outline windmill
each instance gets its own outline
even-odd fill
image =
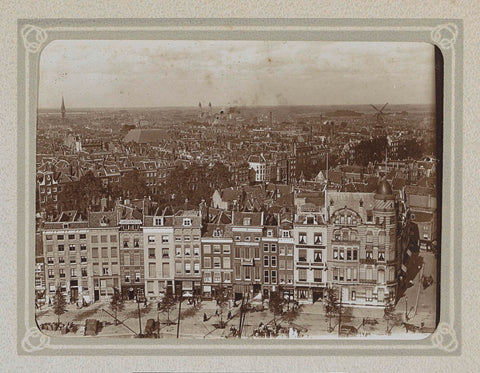
[[[371,106],[376,110],[376,114],[375,112],[374,116],[375,117],[377,122],[377,126],[382,126],[380,125],[384,124],[384,115],[386,115],[383,111],[388,104],[388,101],[386,104],[385,103],[381,109],[379,109],[375,106],[373,104],[369,105]]]

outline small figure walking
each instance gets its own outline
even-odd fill
[[[203,317],[203,321],[206,322],[208,319],[206,313],[204,313]]]
[[[146,309],[147,305],[147,299],[145,296],[144,302],[144,306]]]

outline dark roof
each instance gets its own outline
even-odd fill
[[[377,195],[388,196],[393,195],[393,191],[391,186],[389,182],[385,179],[379,183],[377,188],[375,192]]]
[[[88,224],[90,228],[113,227],[117,225],[117,220],[116,213],[113,211],[110,211],[106,212],[89,212],[88,215]]]
[[[133,129],[128,132],[123,141],[127,143],[129,142],[144,143],[159,143],[169,137],[166,131],[162,129]]]

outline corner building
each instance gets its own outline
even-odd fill
[[[399,268],[399,254],[397,253],[396,236],[397,212],[393,192],[391,187],[387,181],[382,181],[378,186],[375,193],[329,192],[329,199],[331,215],[328,230],[328,269],[330,286],[337,289],[343,305],[384,307],[388,300],[395,300],[397,283],[396,274]]]

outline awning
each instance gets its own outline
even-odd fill
[[[203,287],[203,291],[206,292],[211,292],[211,285],[204,285]]]
[[[193,297],[193,294],[190,292],[187,291],[183,292],[183,297]]]

